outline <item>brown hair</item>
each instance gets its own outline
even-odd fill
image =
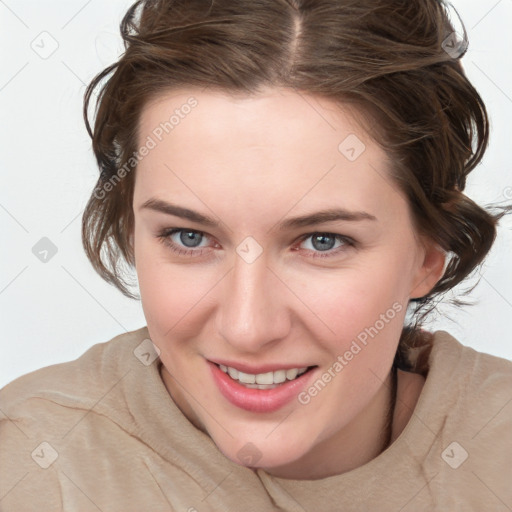
[[[405,355],[408,348],[430,342],[426,332],[419,329],[425,316],[436,306],[433,301],[462,281],[480,265],[495,241],[497,222],[512,206],[498,207],[503,211],[493,215],[463,194],[468,173],[480,162],[488,141],[488,119],[482,99],[465,76],[460,60],[468,45],[464,27],[462,41],[456,39],[448,5],[438,0],[139,0],[131,6],[120,24],[126,50],[119,60],[98,74],[87,87],[84,100],[84,117],[101,174],[86,207],[82,223],[82,239],[86,253],[96,271],[128,297],[137,298],[130,290],[123,264],[135,265],[130,238],[134,224],[132,205],[135,172],[117,173],[136,154],[139,116],[143,107],[159,94],[178,87],[208,87],[236,94],[254,94],[263,86],[285,87],[326,98],[339,104],[353,103],[378,122],[373,137],[386,149],[393,163],[392,177],[408,197],[417,232],[431,238],[450,255],[443,276],[427,296],[415,300],[414,322],[403,330],[394,364],[405,368],[408,364]],[[90,99],[97,86],[112,73],[98,94],[94,131],[90,126],[87,113]],[[455,305],[468,304],[455,299]]]

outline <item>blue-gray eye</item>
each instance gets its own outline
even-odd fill
[[[336,243],[336,237],[332,236],[328,234],[324,234],[320,233],[321,234],[311,235],[311,241],[312,245],[316,250],[321,251],[325,251],[333,249]]]
[[[203,236],[202,234],[197,232],[191,231],[187,231],[181,230],[179,237],[180,241],[184,246],[189,247],[195,247],[199,246],[202,240]]]

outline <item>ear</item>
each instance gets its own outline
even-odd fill
[[[445,251],[437,244],[422,237],[420,247],[423,247],[419,254],[420,259],[418,266],[410,293],[410,298],[421,298],[428,294],[440,279],[444,273],[447,256]]]

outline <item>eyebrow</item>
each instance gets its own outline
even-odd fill
[[[359,221],[366,220],[377,221],[377,218],[373,215],[363,211],[351,211],[341,208],[329,209],[287,219],[278,223],[276,228],[280,231],[314,225],[332,221]],[[140,210],[147,209],[182,218],[213,228],[218,227],[219,223],[213,218],[190,209],[178,206],[153,197],[140,205]]]

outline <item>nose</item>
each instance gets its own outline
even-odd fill
[[[248,263],[236,255],[233,268],[224,279],[222,285],[222,292],[219,298],[218,317],[218,329],[221,336],[239,353],[257,353],[285,337],[289,332],[291,324],[290,313],[287,306],[287,296],[283,284],[269,267],[265,256],[261,255],[255,262]]]

